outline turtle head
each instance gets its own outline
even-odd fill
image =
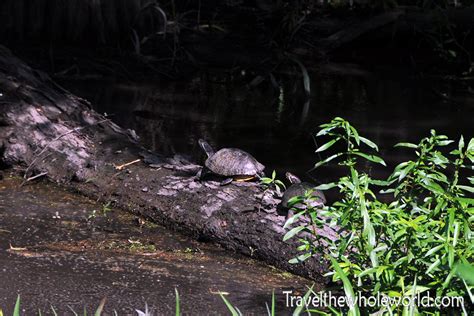
[[[212,148],[208,142],[202,139],[199,139],[198,142],[200,146],[205,152],[207,154],[208,158],[212,156],[215,153],[213,148]]]
[[[296,175],[295,175],[289,172],[286,172],[285,175],[286,177],[292,184],[301,183],[300,177],[299,179]]]

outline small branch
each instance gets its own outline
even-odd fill
[[[138,159],[121,165],[115,166],[114,166],[116,170],[122,170],[126,167],[139,162],[142,160],[140,159]]]
[[[13,251],[25,251],[28,249],[24,247],[15,247],[11,245],[11,242],[9,246],[11,247],[9,249]]]
[[[36,179],[44,176],[48,174],[48,172],[43,172],[39,174],[34,176],[30,177],[24,181],[22,183],[20,186],[21,187],[25,185],[26,183]]]

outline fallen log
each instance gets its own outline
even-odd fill
[[[0,46],[0,154],[1,164],[13,167],[20,171],[26,179],[42,176],[78,191],[83,194],[109,202],[171,228],[188,233],[200,239],[216,242],[227,248],[252,256],[280,268],[321,281],[326,268],[324,253],[299,265],[288,264],[288,260],[297,254],[295,241],[282,242],[284,218],[275,211],[279,200],[256,183],[244,183],[221,186],[215,181],[197,181],[194,175],[202,167],[179,158],[165,158],[147,151],[127,132],[105,117],[92,110],[88,102],[71,94],[57,85],[44,73],[32,69],[15,57],[5,48]],[[336,239],[335,232],[328,227],[318,232]]]

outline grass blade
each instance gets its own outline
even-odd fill
[[[21,298],[20,300],[20,295],[18,295],[17,298],[14,309],[13,316],[20,316],[20,304]]]
[[[241,312],[240,314],[237,309],[228,301],[222,293],[223,292],[219,292],[219,294],[222,299],[233,316],[241,316]]]
[[[176,287],[175,290],[175,295],[176,299],[175,310],[175,315],[178,316],[180,315],[180,300],[179,293]]]
[[[106,302],[106,298],[103,298],[100,303],[97,309],[94,314],[94,316],[99,316],[101,315]]]
[[[350,304],[348,304],[350,308],[349,313],[354,316],[359,316],[360,314],[359,308],[356,304],[356,298],[352,285],[346,275],[342,270],[338,263],[335,259],[331,257],[330,260],[331,258],[332,265],[336,273],[342,281],[345,294],[346,294],[347,298],[351,300]]]

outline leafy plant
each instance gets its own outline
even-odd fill
[[[286,188],[285,184],[280,180],[279,181],[276,177],[276,171],[273,171],[271,177],[264,177],[260,178],[260,183],[265,186],[269,188],[273,188],[274,189],[279,193]]]
[[[322,190],[334,189],[341,198],[320,210],[308,205],[304,208],[295,210],[296,215],[287,221],[286,227],[293,225],[297,217],[308,216],[311,221],[292,228],[283,239],[300,237],[301,245],[298,249],[303,253],[290,262],[297,262],[309,259],[312,255],[325,249],[332,264],[332,271],[328,274],[336,282],[341,282],[347,297],[351,297],[356,293],[367,295],[380,294],[387,297],[404,297],[424,293],[439,297],[444,296],[467,297],[472,289],[462,271],[457,274],[457,265],[472,262],[474,258],[474,246],[472,240],[474,216],[474,178],[467,176],[465,171],[474,167],[474,138],[466,144],[462,136],[453,149],[454,142],[443,135],[438,135],[434,130],[417,144],[403,143],[395,145],[415,151],[416,159],[400,163],[386,180],[373,179],[361,166],[361,160],[386,166],[384,160],[378,156],[378,146],[371,141],[359,135],[358,131],[348,122],[341,118],[335,118],[330,123],[321,125],[321,129],[317,135],[330,139],[316,151],[324,152],[337,146],[339,150],[316,164],[315,168],[336,162],[347,171],[347,175],[316,188]],[[338,239],[318,237],[315,243],[314,225],[321,228],[329,221],[333,227],[343,228]],[[394,305],[389,312],[401,316],[411,309]],[[359,315],[357,305],[348,312],[353,315]],[[411,311],[418,314],[417,306],[412,306]],[[381,311],[370,307],[369,312]],[[291,204],[301,203],[296,199]]]
[[[110,201],[106,202],[108,203],[103,204],[102,208],[100,211],[100,212],[96,210],[92,210],[90,214],[88,215],[87,219],[90,220],[94,219],[100,216],[105,217],[107,217],[108,213],[112,210]]]

